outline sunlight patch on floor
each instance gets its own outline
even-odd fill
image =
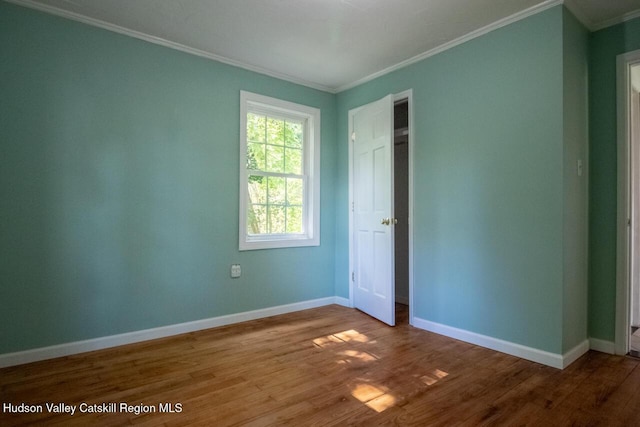
[[[353,330],[349,330],[335,334],[334,335],[342,340],[346,342],[354,341],[359,342],[367,342],[370,340],[369,339],[366,335],[362,334],[357,331]]]
[[[366,352],[364,352],[353,350],[347,350],[337,353],[337,354],[351,358],[356,359],[367,362],[377,360],[377,358],[370,354]]]
[[[314,344],[319,347],[323,347],[332,343],[340,343],[345,342],[333,335],[331,335],[324,337],[320,337],[313,340]]]
[[[376,398],[386,393],[389,390],[383,386],[377,386],[372,384],[366,383],[359,383],[352,389],[351,394],[357,399],[364,403]]]
[[[316,338],[317,339],[312,340],[313,344],[319,347],[325,347],[329,345],[351,342],[356,342],[365,343],[370,342],[369,338],[366,335],[362,334],[355,330],[347,330],[338,333]]]
[[[430,386],[436,383],[443,378],[444,378],[449,375],[448,373],[438,369],[436,369],[429,374],[428,374],[421,377],[420,380],[427,385]]]
[[[366,407],[367,406],[379,413],[395,405],[397,399],[391,394],[387,393],[366,403]]]
[[[358,384],[352,388],[351,394],[357,399],[376,412],[382,412],[395,404],[397,400],[393,395],[388,392],[389,391],[387,387],[379,385],[375,385],[364,382]]]
[[[387,387],[380,385],[375,385],[363,380],[354,386],[349,386],[351,391],[351,395],[371,409],[379,413],[395,405],[397,401],[396,397],[390,393]],[[375,343],[375,340],[370,340],[368,336],[352,329],[333,334],[316,338],[311,341],[316,347],[327,349],[333,346],[350,343],[357,346],[357,343],[366,343],[368,346]],[[378,360],[378,357],[368,352],[351,349],[340,350],[336,348],[333,353],[340,358],[335,362],[340,365],[358,364],[360,362],[370,363]]]

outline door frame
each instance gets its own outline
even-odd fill
[[[631,194],[631,136],[630,127],[631,123],[629,101],[631,90],[630,66],[640,64],[640,49],[617,56],[617,137],[618,141],[617,188],[617,242],[616,277],[616,305],[614,354],[625,355],[629,350],[630,312],[630,283],[631,229],[630,224],[632,203]]]
[[[414,136],[413,89],[409,89],[393,95],[394,102],[407,99],[409,112],[408,123],[409,134],[408,137],[408,190],[409,198],[408,202],[409,222],[409,293],[409,322],[412,326],[414,322],[413,286],[414,282],[413,265],[413,240],[414,235],[413,218],[414,196]],[[348,171],[349,201],[348,206],[349,228],[349,275],[348,279],[349,287],[349,306],[354,308],[354,283],[353,279],[354,271],[354,221],[352,208],[354,203],[353,190],[353,145],[351,137],[353,130],[353,116],[363,107],[358,107],[351,110],[348,114],[348,132],[347,136],[348,146]],[[394,173],[394,166],[392,161],[391,170],[391,179],[393,179]]]

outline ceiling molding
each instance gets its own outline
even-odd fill
[[[336,93],[334,88],[329,87],[301,79],[285,74],[266,69],[187,46],[144,33],[126,28],[100,20],[92,18],[73,12],[46,5],[30,0],[4,0],[4,1],[65,18],[110,31],[166,47],[226,64],[264,75],[287,81],[314,89],[326,92]]]
[[[634,19],[640,17],[640,9],[625,14],[619,17],[614,18],[596,23],[592,25],[591,31],[596,31],[615,25]]]
[[[589,19],[580,6],[576,2],[575,0],[564,0],[563,3],[573,14],[589,31],[594,31],[594,24],[591,19]]]
[[[341,92],[352,88],[387,74],[418,62],[471,40],[503,27],[531,16],[556,6],[563,4],[563,0],[547,0],[542,3],[501,19],[497,21],[437,47],[417,55],[411,58],[367,76],[363,78],[337,88],[336,92]]]
[[[4,0],[4,1],[58,16],[117,33],[229,65],[321,91],[335,94],[352,88],[421,61],[488,33],[559,5],[563,5],[568,8],[581,23],[591,31],[595,31],[633,19],[640,17],[640,9],[622,16],[604,21],[595,23],[590,20],[578,5],[576,0],[547,0],[539,4],[504,18],[467,34],[403,61],[347,84],[337,87],[330,87],[232,59],[194,48],[154,36],[56,7],[42,4],[32,0]]]

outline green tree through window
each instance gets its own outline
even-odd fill
[[[302,211],[303,207],[303,154],[302,150],[303,132],[303,123],[299,121],[291,121],[248,112],[247,119],[247,146],[248,196],[249,201],[247,221],[249,233],[254,235],[267,234],[303,233]]]
[[[318,233],[319,223],[319,110],[246,92],[241,92],[242,129],[241,153],[244,163],[240,181],[245,195],[241,195],[240,249],[258,249],[275,247],[319,245]]]

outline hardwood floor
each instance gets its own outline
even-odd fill
[[[406,323],[406,311],[399,313],[399,325],[393,329],[357,311],[339,306],[329,306],[250,322],[0,370],[0,425],[156,425],[251,426],[286,425],[300,426],[355,425],[424,425],[640,426],[640,361],[591,351],[562,371],[413,328]],[[42,405],[42,413],[22,414],[6,412],[6,404]],[[75,415],[49,413],[46,406],[48,402],[76,405]],[[138,404],[151,413],[125,412],[121,402],[135,410]],[[87,413],[86,409],[110,409],[109,402],[114,402],[115,412]],[[182,412],[159,412],[167,402]],[[85,413],[79,413],[83,401]]]

